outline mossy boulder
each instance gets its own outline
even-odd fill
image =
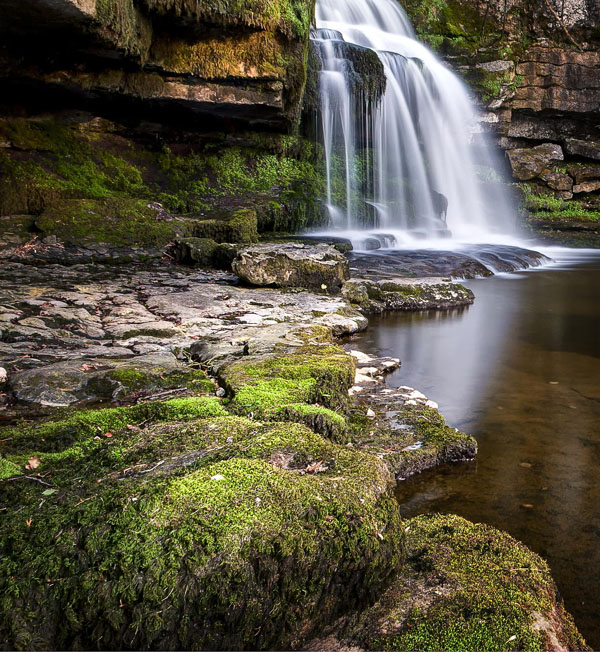
[[[580,650],[589,650],[563,605],[546,563],[537,555],[505,533],[483,524],[473,524],[457,516],[432,514],[417,517],[406,522],[408,561],[398,580],[370,612],[361,637],[365,649],[382,650]]]
[[[457,306],[473,304],[474,296],[471,290],[460,284],[447,282],[439,278],[423,279],[392,278],[379,281],[358,278],[347,281],[342,288],[342,295],[352,303],[357,305],[364,314],[377,314],[387,310],[410,310],[443,309]]]
[[[219,370],[219,375],[232,395],[231,406],[237,413],[254,415],[260,418],[272,418],[285,408],[291,411],[300,409],[297,404],[316,405],[333,410],[344,410],[348,404],[348,390],[354,382],[355,361],[337,346],[317,346],[305,346],[300,352],[243,360],[224,365]],[[323,419],[327,413],[321,413]]]
[[[242,419],[224,418],[116,430],[56,455],[39,453],[32,458],[30,449],[13,444],[12,458],[18,466],[34,458],[45,484],[18,477],[0,481],[0,501],[6,510],[2,523],[0,570],[0,636],[9,647],[136,649],[251,649],[295,647],[350,607],[359,609],[370,602],[402,564],[402,542],[398,504],[387,494],[392,479],[383,463],[375,457],[331,443],[298,424],[273,424],[266,426]]]
[[[205,219],[190,219],[187,226],[188,230],[193,237],[205,239],[211,239],[218,243],[233,243],[248,244],[258,241],[257,220],[256,210],[245,208],[239,208],[232,211],[217,211],[213,218]]]
[[[277,244],[264,244],[241,249],[232,264],[233,271],[243,280],[253,285],[284,287],[300,287],[332,292],[339,292],[343,283],[349,276],[349,266],[347,258],[332,247],[325,245],[304,245],[292,242]]]

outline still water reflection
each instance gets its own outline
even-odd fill
[[[541,269],[469,282],[477,298],[473,307],[442,313],[391,314],[375,320],[357,344],[363,350],[402,358],[402,367],[387,379],[390,386],[411,385],[436,401],[450,424],[475,436],[480,444],[477,462],[427,473],[403,483],[398,492],[406,516],[429,511],[455,512],[473,521],[484,521],[506,530],[547,559],[567,605],[592,648],[600,650],[600,252],[551,252],[559,264]]]

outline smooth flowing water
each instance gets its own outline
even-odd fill
[[[471,520],[486,522],[507,531],[547,559],[567,605],[591,647],[600,650],[600,252],[552,252],[559,264],[520,273],[467,282],[477,297],[472,307],[444,312],[396,313],[372,320],[372,326],[353,343],[363,351],[400,357],[403,366],[387,379],[391,386],[408,385],[419,389],[437,403],[450,424],[475,436],[480,446],[476,462],[432,471],[400,484],[398,494],[405,516],[434,511],[457,513]]]
[[[516,212],[500,180],[498,159],[479,127],[477,116],[465,85],[432,51],[417,41],[409,21],[396,0],[318,0],[313,38],[321,60],[320,87],[322,127],[327,169],[327,203],[333,228],[348,234],[357,249],[363,248],[365,237],[376,237],[384,247],[410,244],[421,239],[450,235],[459,240],[488,242],[491,234],[513,232]],[[386,79],[385,91],[378,101],[356,87],[356,66],[349,48],[372,50],[381,61]]]

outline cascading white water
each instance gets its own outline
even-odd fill
[[[478,127],[477,116],[466,88],[456,75],[425,46],[417,41],[407,17],[395,0],[317,0],[314,38],[323,65],[320,74],[321,113],[327,173],[327,203],[332,227],[350,237],[358,248],[364,248],[373,236],[384,246],[397,246],[419,239],[452,236],[455,240],[488,241],[513,231],[516,212],[508,195],[499,183],[493,183],[497,168],[493,150]],[[351,82],[352,64],[344,55],[343,43],[374,50],[383,65],[386,79],[385,91],[378,102],[357,96]]]

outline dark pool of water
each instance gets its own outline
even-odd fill
[[[486,522],[508,531],[548,560],[565,602],[591,647],[600,650],[600,251],[552,253],[560,264],[537,270],[467,282],[477,297],[474,306],[449,312],[397,313],[372,320],[372,327],[354,341],[361,350],[402,358],[402,367],[387,379],[391,386],[408,385],[417,388],[437,403],[450,424],[477,437],[480,452],[475,462],[425,473],[400,485],[399,496],[405,516],[434,511],[453,512],[475,521]]]

